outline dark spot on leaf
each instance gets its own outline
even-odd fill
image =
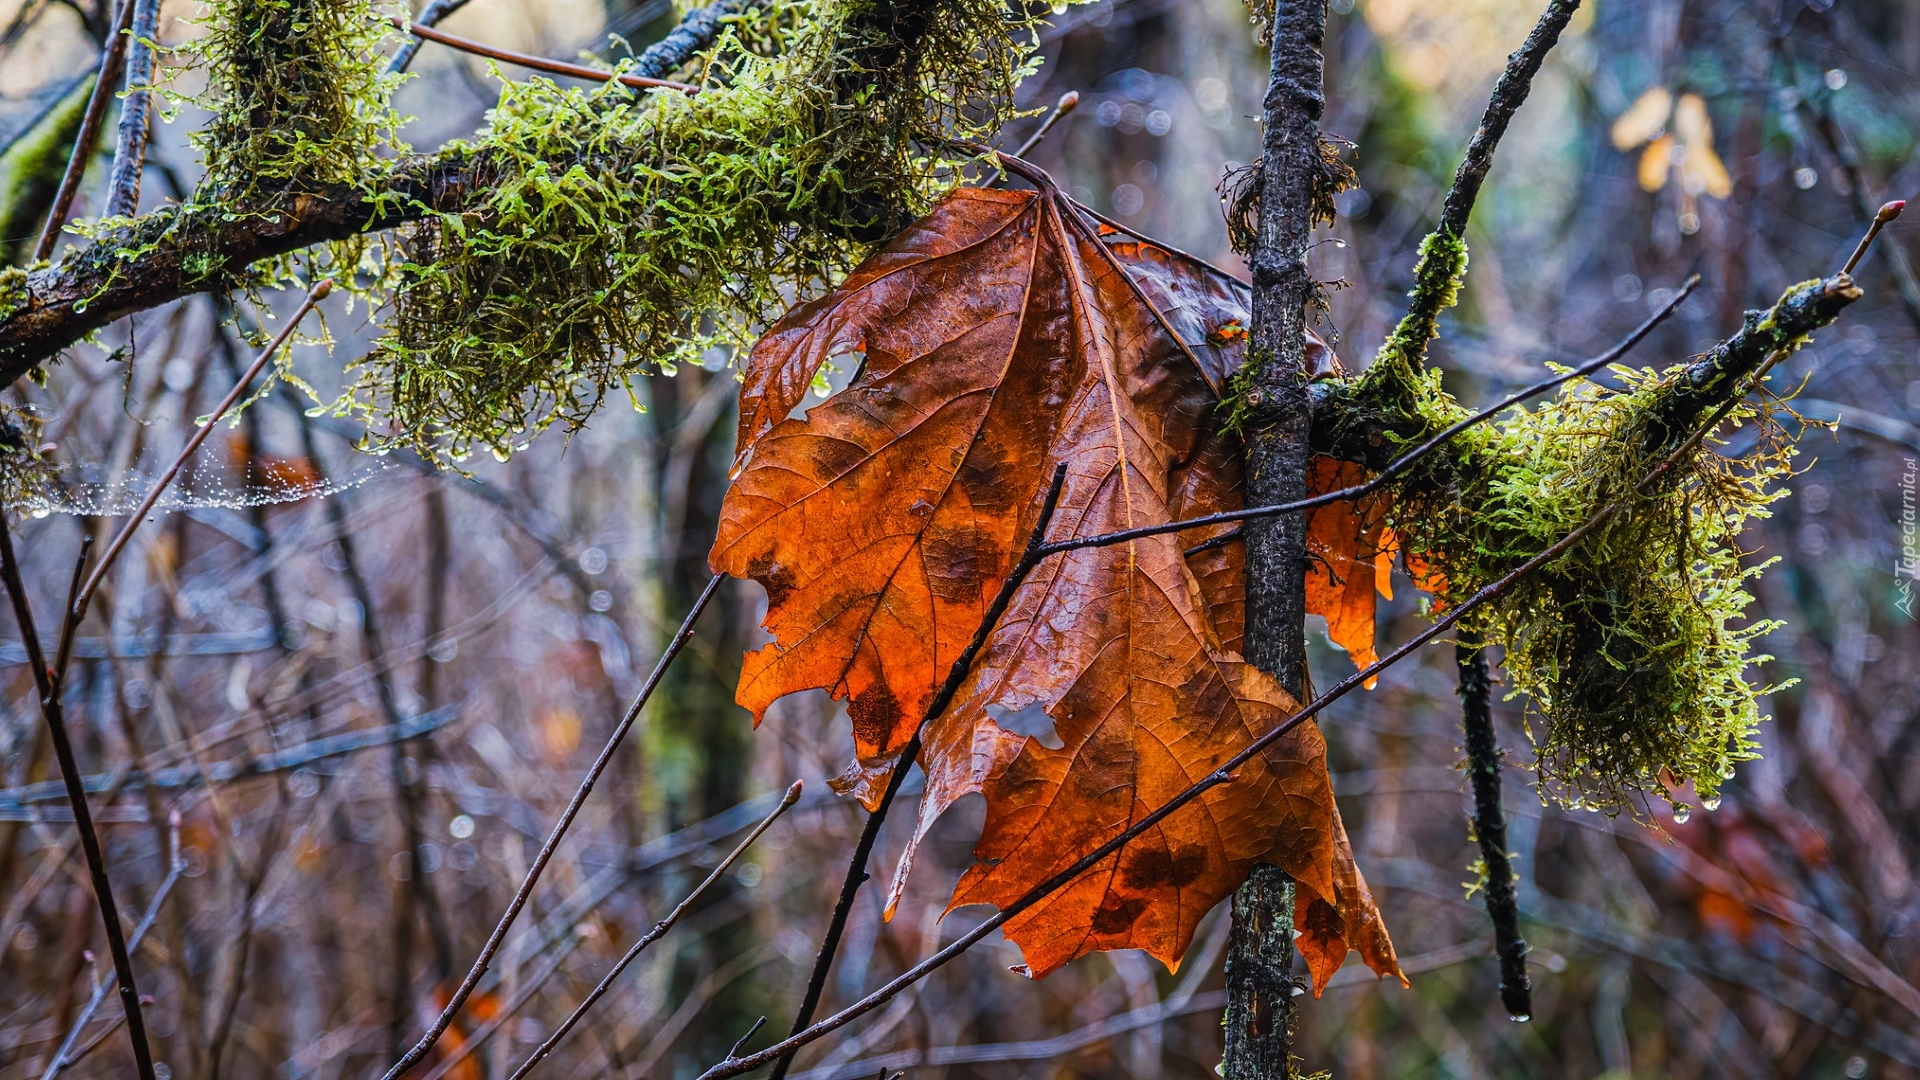
[[[1190,884],[1200,878],[1207,868],[1208,856],[1204,846],[1190,843],[1176,846],[1171,852],[1157,848],[1143,848],[1136,851],[1123,868],[1122,880],[1129,888],[1147,891],[1168,887],[1179,888]]]
[[[888,749],[889,740],[901,717],[901,709],[898,702],[883,684],[854,697],[850,702],[848,710],[856,740],[859,745]]]
[[[1345,937],[1344,921],[1336,909],[1323,898],[1316,897],[1309,906],[1301,925],[1297,928],[1302,936],[1321,941],[1330,941]]]
[[[1092,929],[1098,935],[1116,935],[1126,933],[1146,910],[1146,900],[1138,898],[1122,899],[1110,894],[1093,916]]]
[[[762,584],[767,594],[769,609],[776,609],[784,604],[796,587],[792,572],[773,559],[771,555],[762,555],[752,560],[747,569],[747,575]]]

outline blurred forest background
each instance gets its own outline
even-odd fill
[[[719,353],[708,366],[640,382],[589,429],[458,476],[353,449],[354,431],[283,390],[220,430],[164,516],[117,566],[80,641],[67,705],[125,912],[155,914],[136,951],[156,1053],[172,1077],[366,1077],[415,1036],[472,958],[569,793],[701,585],[733,440],[734,377]],[[1718,810],[1645,822],[1543,808],[1517,768],[1506,784],[1535,989],[1532,1021],[1509,1022],[1472,873],[1452,649],[1433,648],[1324,717],[1341,809],[1415,985],[1379,985],[1354,961],[1305,1012],[1299,1054],[1338,1077],[1920,1077],[1920,623],[1899,604],[1900,522],[1920,455],[1920,215],[1909,214],[1863,265],[1867,299],[1775,377],[1809,424],[1794,490],[1746,543],[1767,573],[1755,614],[1787,623],[1769,639],[1772,721]],[[1469,282],[1434,354],[1461,400],[1482,403],[1616,342],[1695,271],[1704,284],[1629,361],[1660,368],[1706,349],[1794,282],[1837,270],[1879,202],[1920,191],[1920,5],[1907,0],[1594,0],[1578,17],[1503,145],[1472,232]],[[757,733],[731,699],[741,652],[761,643],[759,586],[730,581],[560,855],[466,1020],[420,1077],[501,1078],[797,777],[808,793],[544,1067],[550,1076],[687,1077],[718,1058],[757,1015],[785,1018],[798,997],[861,815],[825,788],[852,753],[845,721],[823,696],[786,699]],[[1240,0],[1104,0],[1058,16],[1026,96],[1038,107],[1077,89],[1081,106],[1032,156],[1085,201],[1169,242],[1232,267],[1215,185],[1255,152],[1267,68]],[[1331,0],[1326,130],[1353,140],[1362,180],[1314,255],[1346,366],[1361,366],[1401,311],[1415,256],[1495,74],[1538,13],[1536,0]],[[885,1066],[950,1078],[1209,1076],[1219,1057],[1224,905],[1177,974],[1133,952],[1093,955],[1037,984],[1007,973],[1018,952],[996,938],[800,1059],[796,1077],[870,1077]],[[67,488],[20,527],[29,582],[65,583],[80,533],[107,534],[244,365],[259,311],[200,298],[118,322],[11,400],[40,410]],[[12,620],[0,642],[0,1080],[38,1077],[112,972]],[[0,147],[71,135],[108,19],[105,0],[0,0]],[[827,1002],[848,1002],[966,926],[941,908],[980,824],[978,806],[942,821],[898,917],[882,925],[879,889],[864,891]],[[636,50],[674,25],[667,0],[474,0],[443,25],[493,44],[562,58]],[[499,91],[489,63],[426,44],[398,101],[416,149],[471,133]],[[202,119],[184,103],[149,152],[143,206],[182,196],[199,169],[183,135]],[[326,305],[333,346],[302,345],[296,364],[325,397],[366,337],[367,310]],[[52,192],[15,172],[0,195],[0,255],[24,260]],[[129,1056],[110,1001],[84,1026],[68,1076],[127,1075]],[[1406,586],[1383,612],[1382,639],[1403,640],[1419,624],[1418,597]],[[192,0],[166,0],[161,41],[195,36]],[[1519,701],[1497,712],[1511,761],[1528,756]],[[1314,670],[1329,682],[1348,662],[1319,635]],[[895,815],[878,862],[889,870],[913,817]],[[97,215],[106,158],[76,211]]]

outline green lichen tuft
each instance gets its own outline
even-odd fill
[[[1392,482],[1390,522],[1407,563],[1446,604],[1457,604],[1580,527],[1607,506],[1619,508],[1558,560],[1535,571],[1463,620],[1462,627],[1502,644],[1508,687],[1526,700],[1542,795],[1615,813],[1689,783],[1701,798],[1712,798],[1738,761],[1754,758],[1759,697],[1772,690],[1749,681],[1751,669],[1771,658],[1756,652],[1755,641],[1779,624],[1747,620],[1750,582],[1767,564],[1747,565],[1738,543],[1743,529],[1782,494],[1794,451],[1765,406],[1742,402],[1722,422],[1757,428],[1753,450],[1729,457],[1710,438],[1694,440],[1702,364],[1659,373],[1615,367],[1621,391],[1576,381],[1547,401],[1467,430]],[[1431,325],[1409,319],[1367,373],[1340,390],[1341,403],[1395,455],[1468,415],[1414,359]],[[1448,288],[1464,253],[1428,252],[1421,279],[1436,291]],[[1649,484],[1646,479],[1671,458],[1673,466]]]
[[[820,293],[882,239],[918,216],[970,166],[951,139],[983,139],[1014,115],[1013,91],[1032,68],[1037,21],[994,0],[886,7],[869,2],[774,0],[731,29],[688,69],[704,92],[561,89],[541,79],[507,86],[483,133],[465,148],[485,190],[463,213],[442,215],[412,231],[387,336],[362,365],[341,410],[366,420],[375,444],[406,444],[439,461],[457,462],[478,448],[505,457],[556,420],[577,427],[628,378],[743,344],[796,299]]]
[[[29,301],[28,284],[28,274],[24,269],[16,267],[0,268],[0,322],[7,320],[17,311],[25,307]]]
[[[391,30],[371,0],[209,0],[200,19],[209,32],[191,47],[206,72],[207,90],[197,103],[213,111],[213,119],[194,137],[207,169],[200,197],[252,202],[317,191],[328,185],[347,185],[371,192],[385,171],[385,150],[404,150],[396,135],[401,121],[390,107],[391,94],[401,77],[386,73],[382,50]]]
[[[15,511],[45,507],[57,493],[56,467],[41,450],[44,422],[31,407],[20,407],[0,402],[0,511]]]
[[[1382,346],[1368,372],[1379,370],[1376,381],[1387,378],[1404,381],[1411,375],[1422,370],[1429,345],[1438,335],[1438,320],[1440,313],[1456,304],[1468,263],[1468,254],[1464,241],[1443,227],[1427,235],[1420,246],[1408,312]]]

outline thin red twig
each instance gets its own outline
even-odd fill
[[[464,52],[552,74],[599,82],[615,80],[627,86],[641,89],[656,88],[677,90],[689,94],[701,93],[701,88],[690,84],[623,73],[619,74],[578,64],[541,57],[500,48],[448,33],[423,23],[410,22],[396,17],[390,20],[397,28],[424,39],[433,41]]]

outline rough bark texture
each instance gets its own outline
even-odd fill
[[[1531,1017],[1530,986],[1525,959],[1529,947],[1519,934],[1515,878],[1508,852],[1499,767],[1502,752],[1497,746],[1490,711],[1491,678],[1483,647],[1472,635],[1463,635],[1457,651],[1468,769],[1475,802],[1473,826],[1486,868],[1485,903],[1495,931],[1497,953],[1500,963],[1502,1001],[1511,1017],[1519,1021]]]
[[[1324,0],[1277,0],[1273,14],[1273,58],[1266,102],[1257,244],[1251,258],[1253,293],[1248,365],[1253,376],[1248,390],[1247,497],[1250,506],[1295,501],[1305,497],[1311,420],[1305,365],[1307,305],[1315,288],[1306,263],[1316,176],[1320,175],[1319,123],[1323,110]],[[1228,1080],[1276,1080],[1291,1075],[1293,885],[1281,870],[1263,863],[1236,893],[1228,958],[1224,1074]],[[1304,620],[1305,616],[1306,518],[1298,514],[1252,521],[1247,525],[1247,660],[1275,675],[1289,692],[1301,698],[1305,688]]]

